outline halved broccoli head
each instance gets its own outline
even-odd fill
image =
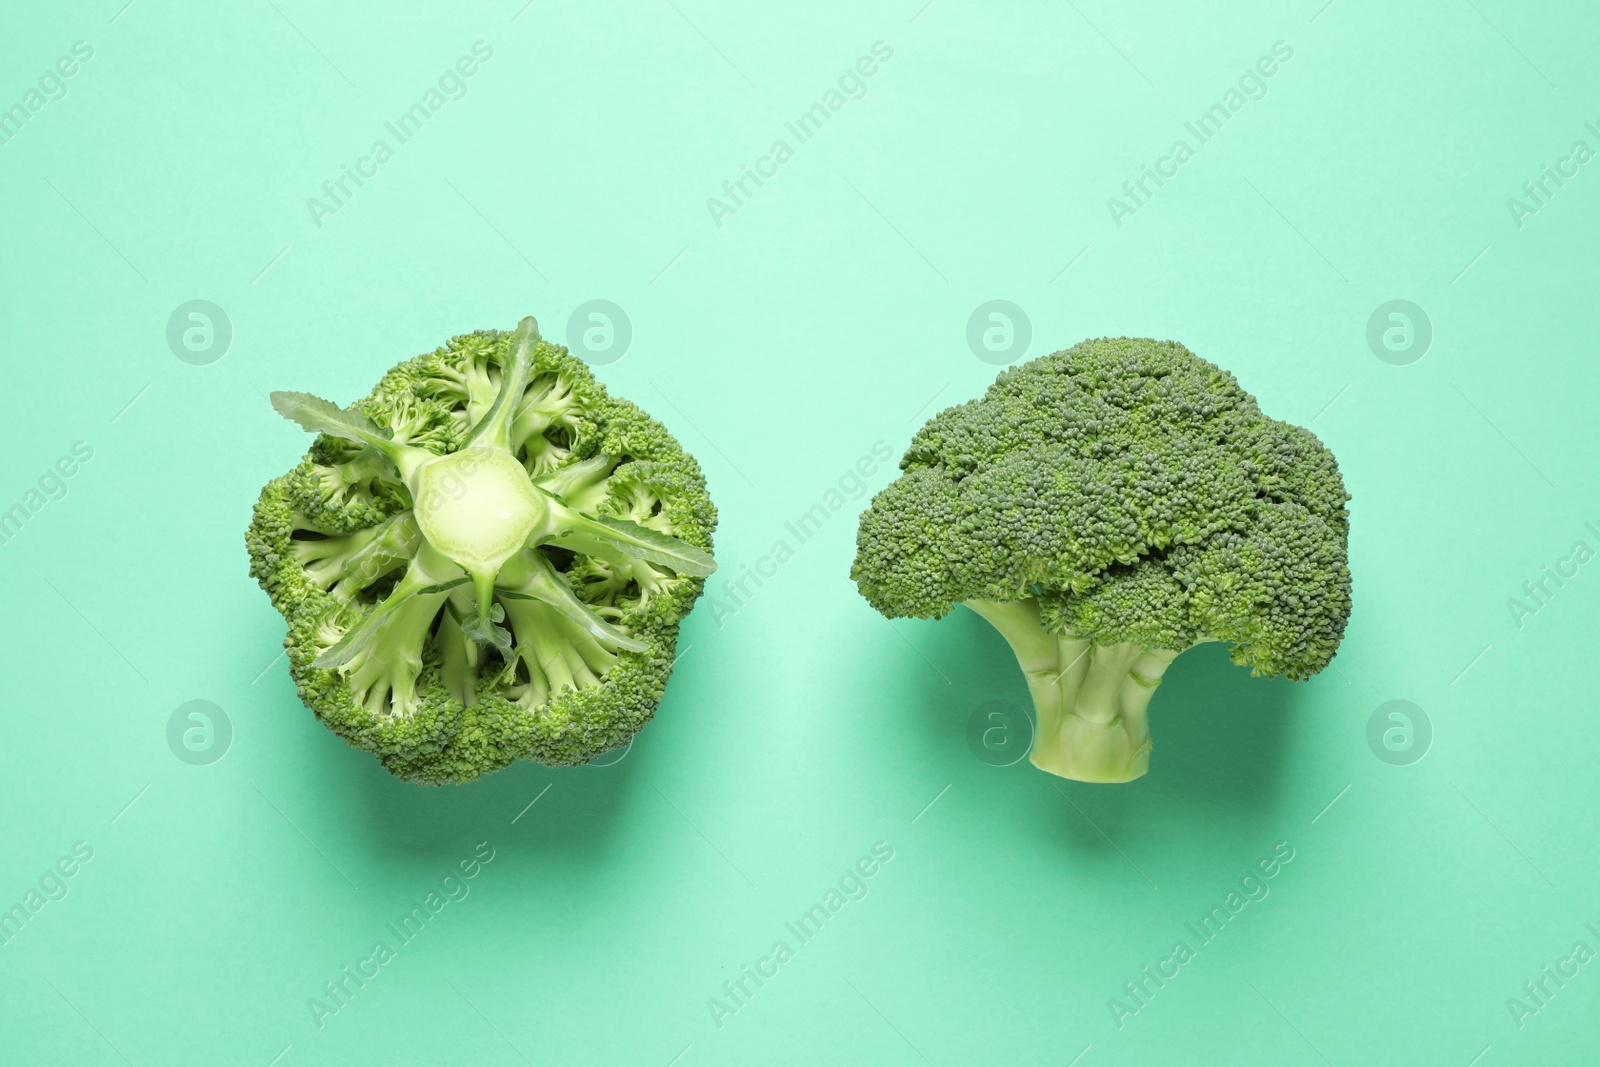
[[[325,724],[401,778],[423,783],[465,782],[523,757],[553,766],[582,763],[629,740],[654,714],[673,664],[678,628],[715,568],[710,552],[716,516],[698,464],[663,427],[628,401],[609,396],[582,362],[540,338],[530,317],[513,333],[480,330],[394,368],[350,410],[302,393],[273,393],[276,410],[319,435],[302,463],[264,487],[247,534],[251,570],[289,625],[285,645],[300,696]]]
[[[901,462],[902,476],[876,496],[860,521],[852,575],[868,603],[888,617],[938,618],[963,603],[993,623],[1010,640],[1029,679],[1038,715],[1032,762],[1051,772],[1088,781],[1125,781],[1145,773],[1150,746],[1144,708],[1162,673],[1179,652],[1205,641],[1227,641],[1233,661],[1261,674],[1305,679],[1328,665],[1341,639],[1351,604],[1346,550],[1348,498],[1334,457],[1309,430],[1267,418],[1233,376],[1172,341],[1120,338],[1092,340],[1004,371],[982,398],[942,411],[918,431]]]

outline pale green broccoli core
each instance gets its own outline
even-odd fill
[[[545,524],[550,511],[543,496],[533,487],[523,466],[507,451],[478,447],[424,461],[408,480],[418,526],[427,542],[472,573],[494,573]]]
[[[516,332],[515,349],[495,384],[486,373],[462,382],[475,423],[460,449],[443,455],[406,442],[399,427],[386,431],[361,413],[303,393],[273,393],[274,407],[301,426],[366,446],[333,477],[366,486],[393,471],[409,497],[410,508],[353,534],[295,541],[295,554],[310,577],[351,603],[348,628],[336,633],[312,666],[335,669],[348,681],[356,701],[370,711],[405,717],[417,707],[417,683],[430,639],[437,650],[443,684],[465,706],[475,702],[480,675],[493,664],[502,692],[525,708],[542,705],[556,692],[598,684],[622,652],[641,652],[646,646],[581,599],[552,564],[548,549],[593,557],[595,567],[648,576],[640,591],[669,576],[702,577],[716,570],[710,554],[662,531],[593,510],[606,495],[605,482],[618,460],[603,455],[558,469],[542,432],[552,423],[546,407],[552,384],[529,382],[538,327],[527,317]],[[385,595],[368,607],[354,599],[402,566],[406,569]]]

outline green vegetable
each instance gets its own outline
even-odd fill
[[[1010,643],[1028,681],[1037,716],[1031,762],[1050,773],[1089,782],[1124,782],[1146,773],[1151,746],[1146,708],[1169,663],[1184,650],[1209,640],[1229,643],[1232,661],[1260,674],[1305,679],[1327,666],[1339,645],[1350,609],[1346,493],[1334,457],[1309,430],[1269,419],[1229,374],[1174,342],[1119,338],[1092,340],[1003,372],[982,398],[942,411],[918,431],[900,464],[903,475],[876,496],[860,521],[852,577],[869,603],[887,617],[940,618],[962,603],[990,622]]]
[[[673,664],[678,628],[716,566],[710,554],[716,514],[697,463],[662,426],[626,400],[609,396],[582,362],[540,338],[532,317],[513,333],[473,332],[390,370],[370,395],[347,410],[306,393],[273,393],[273,407],[318,437],[298,467],[263,488],[247,536],[251,570],[289,625],[285,645],[301,700],[353,746],[373,752],[392,774],[419,783],[465,782],[523,757],[551,765],[580,764],[629,740],[654,714]]]

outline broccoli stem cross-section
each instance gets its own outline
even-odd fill
[[[1131,643],[1098,644],[1084,637],[1051,634],[1044,629],[1035,599],[1012,602],[973,600],[963,602],[1007,638],[1024,672],[1035,707],[1036,721],[1030,761],[1038,768],[1065,778],[1098,783],[1124,783],[1146,774],[1152,745],[1147,716],[1148,705],[1168,666],[1183,650],[1147,649]]]
[[[715,516],[697,464],[664,429],[633,405],[608,395],[578,359],[541,339],[529,317],[512,333],[485,331],[453,339],[447,348],[394,367],[370,396],[347,409],[308,393],[274,392],[270,401],[281,414],[319,436],[299,468],[265,487],[247,538],[253,571],[289,624],[290,667],[302,698],[329,726],[403,778],[424,782],[465,781],[524,756],[557,765],[580,763],[625,741],[651,717],[671,669],[677,628],[716,565],[708,549]]]

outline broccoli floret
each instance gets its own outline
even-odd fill
[[[1177,654],[1206,641],[1228,642],[1232,660],[1258,674],[1305,679],[1325,668],[1338,648],[1351,606],[1346,547],[1348,498],[1334,457],[1309,430],[1269,419],[1230,374],[1173,342],[1120,338],[1091,340],[1002,372],[983,397],[940,412],[919,430],[901,461],[902,476],[878,494],[860,520],[852,576],[865,600],[887,617],[941,618],[961,603],[991,623],[1009,641],[1026,676],[1037,714],[1031,762],[1050,773],[1089,782],[1125,782],[1145,774],[1151,747],[1146,712],[1152,693]]]
[[[303,462],[262,489],[247,536],[251,572],[286,619],[288,662],[301,699],[330,728],[402,779],[431,784],[468,781],[523,757],[554,766],[580,764],[624,743],[652,718],[672,668],[678,629],[716,566],[710,554],[716,515],[698,464],[663,427],[626,400],[611,397],[582,362],[541,339],[530,317],[513,333],[478,331],[391,369],[370,395],[347,409],[303,393],[272,393],[273,407],[318,436]]]

